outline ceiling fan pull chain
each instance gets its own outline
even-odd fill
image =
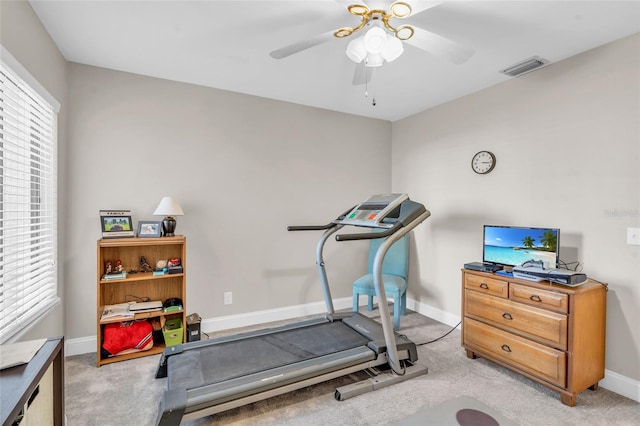
[[[368,60],[369,59],[365,58],[365,67],[363,67],[363,68],[365,75],[364,80],[365,78],[365,91],[364,95],[366,99],[368,96],[368,80],[366,77],[366,65]]]

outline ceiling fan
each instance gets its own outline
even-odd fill
[[[411,25],[405,25],[393,26],[391,20],[408,18],[440,4],[440,2],[414,1],[412,5],[404,1],[396,1],[389,5],[388,10],[379,7],[371,8],[364,3],[352,4],[353,0],[333,0],[346,6],[349,13],[361,18],[359,25],[352,27],[344,27],[326,32],[306,40],[297,42],[271,52],[270,56],[276,59],[282,59],[294,54],[337,38],[346,38],[369,26],[365,35],[352,40],[347,47],[347,56],[355,62],[364,64],[364,72],[355,72],[353,84],[363,84],[371,78],[370,69],[382,65],[384,61],[390,62],[402,54],[403,42],[456,64],[464,63],[475,53],[474,49],[460,44],[427,30]]]

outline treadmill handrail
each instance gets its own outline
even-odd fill
[[[430,216],[430,211],[422,204],[412,201],[407,198],[399,206],[398,216],[390,227],[380,232],[373,232],[350,234],[342,234],[334,236],[337,241],[345,241],[371,239],[387,237],[378,249],[373,262],[373,278],[376,295],[379,300],[387,300],[382,275],[382,265],[387,251],[395,242],[408,233]],[[328,314],[334,314],[334,309],[323,257],[323,248],[329,236],[337,232],[345,226],[364,226],[370,228],[380,228],[375,225],[368,226],[363,224],[340,223],[351,211],[350,209],[333,222],[334,226],[327,225],[324,232],[319,241],[316,248],[316,261],[324,294]],[[379,303],[380,319],[387,349],[388,364],[395,374],[401,375],[405,374],[405,368],[400,364],[398,354],[393,326],[390,316],[388,307],[386,303]],[[289,227],[289,230],[297,230],[302,228],[313,229],[318,227]]]
[[[337,225],[336,224],[332,222],[331,223],[324,225],[292,225],[287,227],[288,232],[289,231],[306,231],[325,230],[333,227]]]
[[[400,227],[398,231],[394,233],[381,244],[376,253],[373,264],[373,280],[377,298],[381,301],[387,301],[383,280],[382,268],[385,256],[389,248],[397,241],[421,223],[430,216],[430,212],[422,207],[422,213],[417,216],[413,216],[409,222],[404,226]],[[400,365],[396,344],[395,335],[387,303],[379,303],[378,307],[380,311],[380,323],[382,324],[385,341],[387,348],[387,353],[389,365],[395,374],[401,375],[405,375],[405,368]]]
[[[347,210],[343,213],[334,221],[325,225],[291,225],[287,227],[287,231],[307,231],[324,230],[329,229],[338,225],[337,221],[344,219],[348,213],[352,211],[355,205]]]

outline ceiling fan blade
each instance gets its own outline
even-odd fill
[[[367,84],[371,81],[374,69],[373,67],[366,67],[363,62],[355,66],[354,73],[352,83],[354,86]]]
[[[352,0],[332,0],[335,2],[339,4],[345,8],[343,9],[347,9],[348,7],[349,6],[353,4],[361,4],[366,5],[366,2],[364,1]]]
[[[411,1],[409,3],[412,11],[410,16],[414,16],[424,11],[444,3],[442,2],[436,2],[428,1],[417,0]]]
[[[306,40],[300,41],[276,50],[272,51],[270,54],[271,57],[275,59],[281,59],[328,41],[334,38],[335,29],[327,32]]]
[[[456,64],[461,64],[467,61],[476,52],[473,48],[464,46],[444,37],[418,27],[414,27],[414,32],[413,36],[405,41],[407,43],[434,55],[448,60]]]

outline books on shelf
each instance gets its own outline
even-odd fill
[[[117,317],[130,318],[135,318],[135,313],[130,311],[129,307],[130,303],[121,303],[119,304],[109,305],[105,305],[102,312],[101,320],[105,320],[111,318]]]
[[[134,302],[129,304],[129,310],[135,312],[145,312],[160,311],[164,304],[160,301],[149,301],[147,302]]]
[[[127,273],[126,271],[121,271],[123,272],[103,274],[102,280],[107,280],[107,281],[111,280],[115,280],[126,279]]]
[[[101,320],[104,320],[112,318],[133,319],[136,313],[142,313],[158,311],[162,310],[162,301],[151,301],[149,302],[129,302],[111,305],[105,305],[101,315]]]

